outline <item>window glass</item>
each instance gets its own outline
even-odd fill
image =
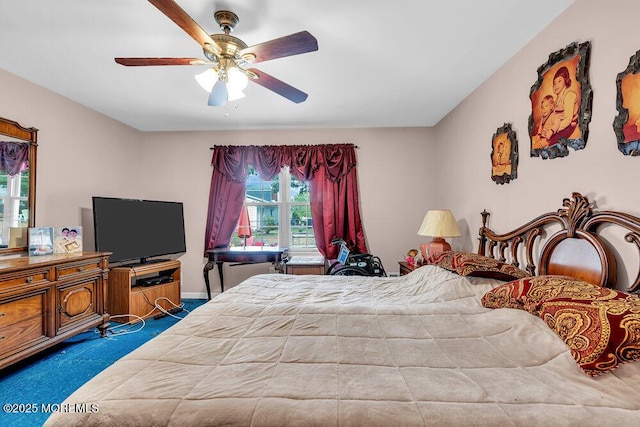
[[[29,218],[28,202],[29,184],[29,169],[10,177],[6,174],[0,174],[0,228],[1,232],[0,241],[0,245],[5,247],[9,244],[11,229],[18,227],[27,227]]]
[[[308,182],[299,181],[296,177],[291,176],[289,204],[289,218],[291,241],[290,247],[293,249],[302,248],[315,248],[316,246],[312,225],[309,188]]]
[[[290,174],[288,168],[284,168],[273,180],[262,180],[253,167],[249,167],[248,175],[246,180],[245,209],[231,242],[231,246],[241,246],[245,244],[249,246],[277,246],[305,250],[315,250],[316,246],[312,226],[310,206],[309,187],[308,183],[297,179]],[[247,228],[244,223],[249,218],[251,233],[246,232]]]

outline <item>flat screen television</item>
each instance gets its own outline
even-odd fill
[[[96,250],[100,252],[112,252],[110,262],[120,262],[129,261],[143,263],[150,261],[155,257],[177,254],[186,252],[183,206],[182,202],[158,201],[93,196],[93,211],[94,231]]]

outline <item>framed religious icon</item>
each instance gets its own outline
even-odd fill
[[[531,89],[530,94],[532,112],[529,118],[528,128],[531,142],[531,157],[554,158],[568,156],[570,147],[575,150],[585,149],[591,116],[593,92],[588,77],[591,45],[589,41],[580,44],[573,43],[560,50],[549,55],[549,60],[538,68],[538,79]]]
[[[492,148],[491,155],[492,167],[491,174],[492,180],[499,184],[503,184],[508,183],[512,180],[517,178],[518,152],[518,146],[515,134],[510,124],[505,123],[504,125],[498,128],[492,139]]]
[[[630,59],[629,64],[626,70],[618,74],[616,81],[617,93],[616,105],[618,114],[614,119],[613,126],[616,136],[619,150],[625,155],[636,156],[640,155],[640,49]]]

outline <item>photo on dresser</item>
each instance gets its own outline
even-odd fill
[[[62,226],[60,227],[54,227],[54,243],[53,247],[54,253],[71,253],[82,252],[82,226]]]
[[[29,255],[32,256],[48,255],[53,253],[53,227],[35,227],[33,228],[29,228],[28,238],[29,242]]]

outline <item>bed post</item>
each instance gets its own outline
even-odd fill
[[[482,226],[479,231],[480,238],[479,236],[478,241],[479,239],[478,254],[485,256],[485,248],[487,240],[485,232],[486,228],[487,220],[490,213],[485,209],[481,212],[482,218]]]

